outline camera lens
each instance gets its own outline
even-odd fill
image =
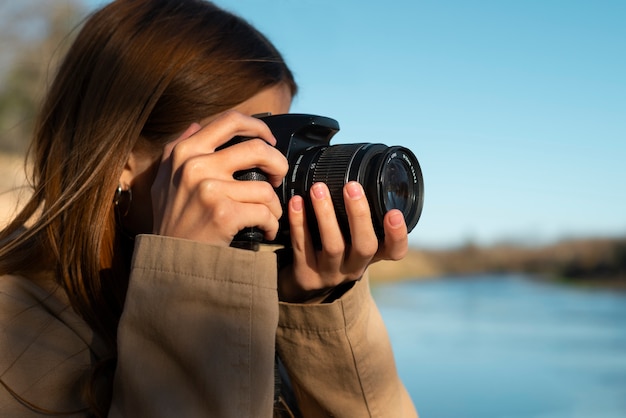
[[[399,162],[395,160],[384,168],[384,175],[382,179],[382,185],[385,192],[385,206],[389,208],[395,208],[404,211],[407,206],[408,200],[408,173]]]
[[[421,170],[418,161],[411,151],[400,146],[388,147],[382,144],[357,143],[307,148],[296,158],[296,162],[286,180],[289,195],[299,194],[307,197],[310,187],[317,182],[325,182],[329,188],[339,225],[346,240],[350,243],[350,229],[343,198],[343,186],[350,181],[356,181],[363,185],[370,206],[375,232],[381,240],[384,236],[383,217],[390,209],[399,209],[403,214],[409,232],[414,228],[420,217],[423,205],[423,182]],[[310,202],[307,202],[308,223],[314,237],[318,234],[317,226]]]
[[[288,201],[295,196],[302,196],[304,200],[306,220],[313,243],[317,248],[321,247],[320,232],[310,196],[311,187],[318,182],[323,182],[328,186],[338,224],[347,243],[351,242],[350,227],[343,196],[343,188],[347,182],[356,181],[362,185],[369,204],[374,231],[380,240],[384,239],[384,217],[391,209],[397,209],[403,214],[408,232],[412,231],[421,216],[424,197],[422,172],[416,157],[409,149],[399,146],[388,146],[378,143],[359,143],[330,145],[330,140],[340,127],[336,120],[320,116],[304,114],[284,114],[261,117],[277,139],[276,147],[288,160],[289,170],[280,186],[275,189],[283,208],[283,212],[287,212]],[[257,246],[263,240],[263,231],[256,227],[243,229],[236,237],[231,245],[252,249],[251,242]],[[273,243],[287,247],[291,245],[290,225],[288,216],[281,216],[278,233]],[[266,175],[257,168],[234,173],[234,178],[241,180],[266,180]],[[246,137],[235,137],[219,149],[250,139]]]
[[[383,157],[382,172],[378,179],[380,185],[381,193],[384,193],[383,203],[383,209],[385,212],[393,209],[399,209],[404,215],[409,233],[414,228],[420,218],[423,206],[424,192],[423,179],[420,167],[416,158],[410,150],[402,147],[392,147],[387,149]]]

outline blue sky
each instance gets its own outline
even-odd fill
[[[271,39],[283,53],[294,72],[301,89],[291,111],[319,114],[337,119],[342,128],[332,143],[373,142],[407,146],[415,152],[424,172],[426,196],[422,218],[410,236],[412,245],[434,247],[471,243],[488,244],[504,241],[543,243],[570,237],[626,235],[626,23],[626,1],[589,0],[459,1],[390,0],[386,2],[362,0],[222,0],[215,3],[248,19]],[[104,2],[85,0],[92,5]]]

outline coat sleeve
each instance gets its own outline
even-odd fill
[[[145,235],[137,238],[128,292],[118,332],[118,359],[110,417],[132,417],[213,416],[217,417],[272,416],[274,384],[275,332],[278,320],[278,303],[276,287],[276,258],[272,252],[254,252],[231,248],[218,248],[189,241]]]
[[[417,413],[409,396],[398,376],[388,335],[378,310],[370,294],[368,283],[365,277],[340,298],[329,304],[307,305],[280,303],[279,327],[277,333],[277,346],[280,357],[288,372],[303,417],[385,417],[394,418],[417,417]]]

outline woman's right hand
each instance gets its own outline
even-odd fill
[[[237,232],[246,227],[257,227],[264,231],[266,240],[274,239],[278,230],[278,220],[282,214],[281,204],[273,188],[280,184],[288,169],[288,161],[274,146],[276,141],[267,125],[260,120],[234,111],[227,111],[203,127],[194,123],[178,138],[166,146],[151,192],[153,209],[153,229],[156,234],[188,239],[228,247]],[[269,181],[240,181],[233,178],[234,172],[259,167],[267,176]],[[252,139],[215,151],[219,147],[236,136],[244,136]]]

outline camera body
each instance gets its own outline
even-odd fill
[[[391,209],[402,210],[409,232],[416,226],[423,208],[423,179],[418,160],[409,149],[399,146],[389,146],[373,143],[361,143],[330,145],[330,140],[340,129],[337,121],[331,118],[307,114],[283,114],[258,117],[267,124],[277,141],[276,147],[288,160],[289,170],[280,186],[275,189],[285,213],[290,199],[297,194],[303,197],[308,226],[315,245],[320,248],[319,232],[310,197],[310,189],[313,184],[323,181],[328,186],[340,228],[347,243],[351,242],[349,225],[343,199],[343,185],[353,180],[362,184],[370,206],[374,228],[379,240],[384,238],[383,217]],[[263,241],[263,234],[255,228],[247,228],[235,238],[234,245]],[[286,214],[280,221],[278,237],[271,243],[290,246],[289,224]],[[234,174],[238,180],[266,180],[261,170],[247,170]],[[246,138],[235,138],[226,145],[243,140]]]

